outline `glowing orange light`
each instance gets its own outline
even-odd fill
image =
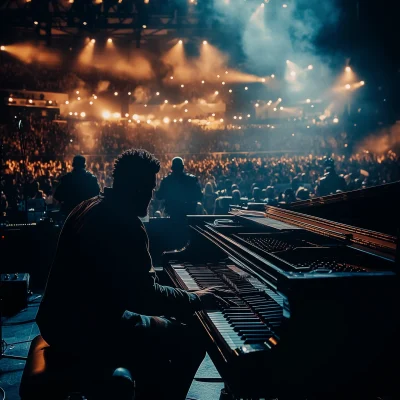
[[[5,51],[6,48],[3,44],[1,47],[0,45],[0,49],[1,51]]]
[[[112,38],[108,38],[107,42],[110,43],[114,42],[113,41]]]
[[[208,43],[205,39],[203,42],[203,45],[207,45]]]
[[[118,92],[114,92],[114,96],[118,96]]]
[[[345,66],[345,71],[347,72],[351,72],[351,67],[347,66],[346,68]]]
[[[179,40],[178,43],[181,44],[184,42],[181,40]]]
[[[81,112],[80,115],[83,119],[86,115],[86,113],[85,112]]]
[[[95,39],[91,39],[91,43],[95,44],[94,43],[97,41]]]
[[[215,95],[218,95],[220,93],[217,91],[215,91]]]

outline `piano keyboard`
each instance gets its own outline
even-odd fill
[[[230,350],[239,353],[247,353],[270,349],[279,343],[279,332],[283,316],[282,298],[258,280],[236,266],[224,263],[195,265],[188,263],[177,264],[172,262],[170,265],[174,271],[182,289],[193,291],[215,286],[232,291],[222,297],[233,302],[237,306],[221,307],[217,310],[204,311],[209,326],[218,333]]]

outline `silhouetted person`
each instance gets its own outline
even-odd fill
[[[76,155],[73,160],[72,167],[73,165],[73,170],[62,177],[61,176],[60,182],[56,189],[53,197],[61,203],[61,213],[66,216],[79,204],[83,201],[89,199],[98,195],[100,191],[100,187],[95,176],[85,169],[86,167],[86,158],[80,155]]]
[[[266,196],[264,200],[264,202],[268,205],[272,206],[276,206],[278,205],[278,201],[275,198],[274,193],[275,195],[275,190],[273,186],[268,186],[266,189]]]
[[[324,196],[335,193],[339,190],[340,191],[346,191],[346,183],[343,177],[339,176],[336,172],[333,166],[326,167],[324,176],[320,179],[318,184],[316,188],[316,192],[317,196]]]
[[[205,354],[202,332],[193,316],[193,312],[206,308],[216,307],[216,302],[228,303],[216,294],[216,289],[206,289],[192,293],[166,286],[159,285],[149,252],[149,242],[145,228],[139,217],[145,216],[156,184],[156,176],[160,168],[160,162],[145,150],[128,150],[119,156],[114,164],[112,188],[105,188],[104,194],[83,202],[70,213],[66,220],[59,239],[57,251],[49,276],[44,296],[38,312],[37,321],[42,337],[55,349],[79,353],[94,366],[124,367],[130,369],[136,382],[137,399],[184,399],[194,376]]]
[[[201,200],[203,195],[197,177],[191,174],[184,172],[184,164],[183,159],[179,157],[176,157],[172,160],[171,173],[161,181],[159,190],[155,193],[158,200],[164,200],[165,204],[165,211],[170,217],[176,221],[185,221],[186,215],[195,215],[196,213],[197,202]]]

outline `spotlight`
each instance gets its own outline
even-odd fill
[[[225,85],[225,82],[222,82],[222,85]]]
[[[87,24],[87,22],[83,22],[83,25],[86,26]]]
[[[102,112],[102,116],[105,120],[106,119],[110,118],[110,114],[111,115],[109,111],[104,111]]]
[[[308,70],[313,70],[313,65],[309,65],[308,68]]]
[[[263,78],[260,80],[264,83],[266,80],[267,79]]]
[[[163,120],[164,123],[167,124],[171,121],[170,120],[168,117],[164,117]]]
[[[169,78],[172,80],[175,78],[172,76]]]
[[[333,120],[333,123],[337,124],[339,121],[339,120],[336,116]]]
[[[360,81],[360,85],[363,85],[361,86],[365,85],[365,81]]]
[[[129,117],[129,114],[127,113],[125,113],[125,117]]]
[[[228,71],[225,71],[225,74],[228,74]]]
[[[273,78],[275,78],[275,75],[273,74],[271,74],[271,78],[275,79]]]
[[[243,119],[242,118],[242,116],[239,116],[239,120]]]
[[[158,92],[156,92],[156,96],[159,96],[161,94]]]
[[[97,97],[96,94],[95,96],[94,94],[93,97],[96,101]]]
[[[95,44],[94,43],[97,41],[95,39],[91,39],[91,43]]]
[[[285,108],[281,106],[280,109],[281,110],[283,110]]]
[[[259,103],[257,103],[256,102],[255,107],[259,107]]]
[[[131,94],[131,92],[128,92],[128,96],[132,95]]]
[[[291,60],[286,60],[287,65],[290,61]]]
[[[287,4],[283,4],[282,6],[283,8],[287,8],[289,6]]]
[[[4,45],[3,44],[0,48],[1,51],[5,51],[5,49],[6,49]]]
[[[215,95],[218,95],[220,93],[217,91],[215,91]]]
[[[65,104],[68,105],[69,103],[69,101],[65,101]]]
[[[220,75],[217,75],[217,78],[220,78]]]
[[[348,90],[352,87],[351,86],[350,84],[346,84],[345,87],[346,90]]]
[[[114,96],[118,96],[118,92],[114,92]]]
[[[184,84],[181,84],[181,88],[184,88]]]
[[[224,121],[221,117],[220,122],[224,122]]]
[[[251,115],[249,114],[247,114],[247,116],[249,119]]]
[[[215,113],[212,113],[213,118],[215,115]]]
[[[276,106],[273,110],[273,111],[277,111],[277,110]]]
[[[77,97],[77,100],[80,101],[82,99],[79,97]]]
[[[149,118],[147,121],[148,124],[151,124],[151,120]]]
[[[85,112],[81,112],[80,115],[83,119],[86,115],[86,113]]]
[[[192,120],[190,119],[188,119],[188,122],[192,122]]]
[[[206,45],[208,43],[205,39],[203,42],[203,45]]]
[[[203,80],[200,82],[203,84],[206,82]]]
[[[38,25],[38,21],[34,21],[34,25]]]
[[[229,89],[229,93],[232,93],[232,89]]]
[[[179,122],[183,122],[183,119],[181,118],[180,117]]]
[[[346,67],[345,68],[346,73],[347,72],[351,72],[351,68],[352,67],[348,66]]]
[[[188,104],[188,100],[185,100],[184,103],[187,104]]]
[[[293,78],[294,77],[296,76],[296,72],[295,71],[291,71],[290,74]]]
[[[11,97],[10,96],[8,100],[11,104],[13,102],[13,98]]]
[[[167,104],[168,102],[168,100],[164,100],[164,103]]]
[[[80,92],[77,90],[76,93],[77,94],[79,95]]]
[[[248,87],[243,88],[247,91],[248,89]]]
[[[93,105],[93,101],[90,101],[89,104],[92,105]]]
[[[179,40],[178,43],[181,44],[184,42],[181,40]]]
[[[77,116],[79,114],[76,112],[74,112],[74,115]]]
[[[307,99],[306,102],[309,103],[312,101],[309,99]]]
[[[184,112],[187,113],[188,111],[188,109],[185,109]]]
[[[282,102],[282,98],[278,98],[278,102]]]
[[[112,38],[108,38],[107,42],[110,43],[114,42],[113,41]]]
[[[142,28],[145,29],[148,27],[146,25],[142,25]]]
[[[51,105],[52,104],[52,100],[49,100],[49,104]]]

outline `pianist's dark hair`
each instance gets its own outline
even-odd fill
[[[160,161],[151,153],[143,149],[130,149],[125,151],[116,158],[113,169],[113,187],[117,189],[129,187],[136,184],[140,184],[142,182],[142,178],[159,172],[160,168]]]

